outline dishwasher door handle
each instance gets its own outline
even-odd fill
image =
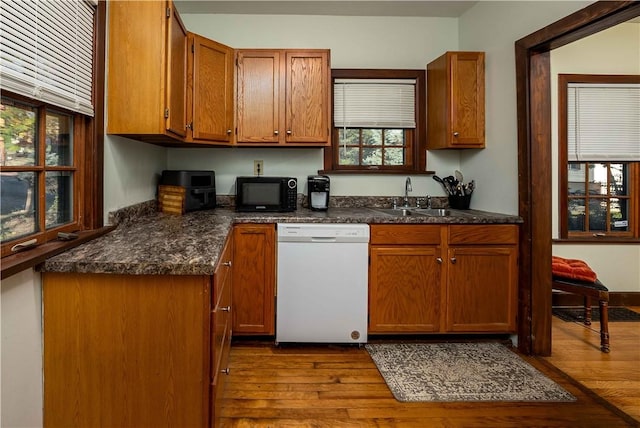
[[[311,237],[311,242],[336,242],[338,238],[334,237]]]

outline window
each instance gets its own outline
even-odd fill
[[[559,75],[559,152],[560,238],[571,239],[597,238],[638,239],[640,232],[640,76],[576,75]]]
[[[69,1],[3,2],[1,10],[3,24],[0,28],[0,85],[2,92],[0,107],[0,177],[1,181],[0,234],[2,257],[12,255],[25,243],[41,244],[56,239],[58,233],[96,229],[102,226],[102,160],[104,56],[105,4],[84,0]],[[14,262],[3,261],[2,275],[14,268],[4,268]],[[20,267],[29,262],[31,256],[20,258]]]
[[[332,73],[333,91],[333,127],[331,148],[325,150],[325,172],[384,173],[403,173],[424,171],[426,163],[425,134],[425,70],[368,70],[334,69]]]
[[[46,106],[20,102],[3,96],[0,108],[0,121],[2,128],[0,139],[3,149],[1,153],[1,186],[2,206],[0,210],[1,230],[1,239],[3,243],[28,236],[33,237],[40,232],[77,229],[77,210],[74,206],[73,190],[77,185],[77,162],[74,156],[74,115],[51,109]]]

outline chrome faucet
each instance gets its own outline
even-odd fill
[[[412,191],[412,186],[410,177],[407,177],[405,183],[405,189],[404,202],[403,207],[408,208],[409,206],[408,196],[408,192]]]

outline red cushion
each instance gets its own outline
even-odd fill
[[[555,256],[552,256],[552,274],[556,276],[573,279],[590,282],[595,282],[597,278],[596,273],[589,267],[587,263],[581,260],[564,258]]]

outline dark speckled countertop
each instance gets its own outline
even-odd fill
[[[521,217],[475,210],[450,210],[450,215],[442,217],[415,215],[404,217],[386,214],[374,208],[331,208],[325,212],[312,211],[304,207],[290,213],[238,213],[232,210],[218,208],[213,210],[191,212],[181,216],[152,212],[132,220],[120,223],[116,229],[105,235],[47,260],[38,269],[44,272],[62,272],[134,274],[209,275],[213,273],[225,241],[234,223],[276,223],[280,222],[321,223],[372,223],[453,224],[479,224],[522,223]]]

